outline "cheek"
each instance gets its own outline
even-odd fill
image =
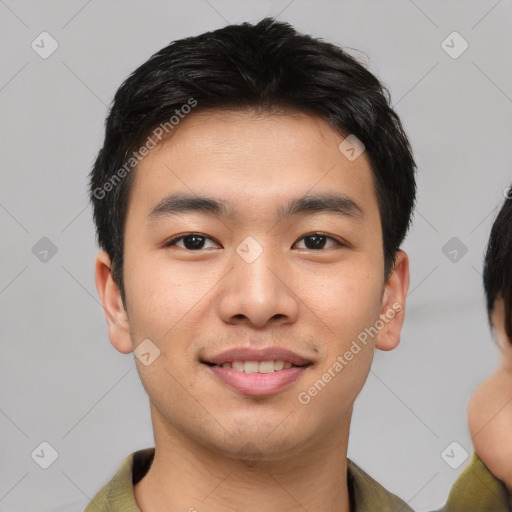
[[[182,276],[178,273],[149,261],[145,261],[141,258],[136,261],[126,262],[125,283],[130,311],[130,320],[144,336],[159,338],[165,335],[192,306],[197,299],[194,292],[195,288],[184,283]]]
[[[160,310],[161,306],[179,304],[182,299],[187,299],[183,295],[185,290],[192,296],[195,288],[192,284],[187,289],[187,281],[191,273],[187,274],[185,268],[179,264],[173,264],[170,259],[165,257],[165,252],[159,251],[151,252],[136,251],[127,259],[126,268],[126,281],[130,283],[136,293],[139,303],[144,303],[146,308],[156,308]]]
[[[299,296],[307,307],[304,308],[304,315],[312,315],[312,321],[319,322],[319,327],[323,329],[328,338],[336,337],[340,341],[347,341],[347,337],[356,336],[379,318],[382,296],[382,277],[374,273],[364,273],[355,268],[351,270],[342,269],[338,272],[333,272],[328,275],[320,276],[303,281],[297,288]]]

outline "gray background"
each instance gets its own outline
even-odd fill
[[[0,391],[0,511],[80,510],[112,476],[129,452],[153,445],[148,402],[137,374],[132,354],[122,355],[111,346],[94,282],[95,237],[87,191],[87,175],[101,143],[107,107],[120,83],[136,67],[171,40],[272,14],[303,31],[339,44],[358,57],[390,88],[392,99],[410,137],[418,164],[418,204],[412,229],[405,245],[411,260],[411,282],[402,341],[396,351],[377,352],[371,374],[355,406],[348,455],[385,486],[422,512],[444,504],[450,488],[468,461],[453,470],[440,455],[453,440],[472,453],[466,422],[466,404],[476,386],[498,366],[498,353],[487,328],[481,279],[483,253],[492,221],[512,179],[512,67],[512,1],[280,1],[191,0],[187,1],[0,1],[1,78],[0,83],[1,134],[0,245]],[[30,456],[43,440],[49,442],[60,456],[47,470],[41,469]],[[30,46],[42,31],[48,31],[60,46],[48,59],[42,59]],[[470,47],[455,60],[440,45],[453,31],[458,31]],[[452,262],[441,249],[455,236],[468,252]],[[31,249],[45,236],[58,248],[42,262]]]

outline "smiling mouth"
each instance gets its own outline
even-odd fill
[[[294,364],[289,361],[277,360],[258,361],[252,360],[247,360],[243,361],[226,361],[220,364],[216,364],[208,361],[201,361],[209,370],[217,380],[246,396],[258,397],[262,397],[274,395],[282,391],[291,385],[304,374],[313,363],[309,362],[298,364]]]
[[[228,368],[239,372],[250,373],[255,373],[266,374],[281,371],[285,369],[296,368],[304,368],[309,366],[313,363],[307,363],[299,365],[294,364],[288,361],[279,360],[255,361],[248,360],[246,361],[238,361],[226,362],[222,364],[217,364],[205,361],[201,361],[202,363],[211,367]]]

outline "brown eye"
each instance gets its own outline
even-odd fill
[[[176,245],[176,246],[184,249],[193,251],[200,250],[204,248],[205,244],[208,240],[212,241],[213,240],[204,235],[196,233],[192,233],[190,234],[184,235],[174,238],[166,243],[164,247],[170,247]],[[177,244],[182,241],[183,245],[179,245]]]
[[[315,234],[306,235],[299,240],[305,240],[306,249],[314,250],[318,250],[325,249],[329,242],[334,242],[334,246],[332,244],[327,248],[335,246],[342,246],[342,244],[332,237],[319,233],[313,233]]]

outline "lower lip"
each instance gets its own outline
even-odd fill
[[[293,367],[269,373],[249,373],[219,366],[213,366],[205,365],[218,377],[224,382],[246,395],[255,396],[266,396],[274,394],[284,389],[300,377],[305,372],[308,367]]]

